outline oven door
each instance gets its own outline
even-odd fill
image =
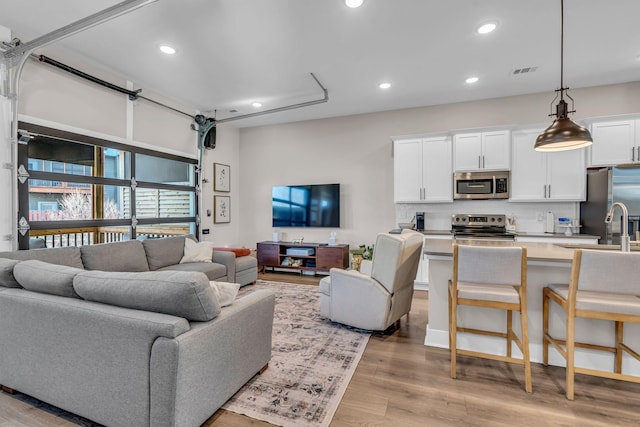
[[[508,172],[465,172],[454,174],[454,199],[506,199],[509,197],[508,184]]]

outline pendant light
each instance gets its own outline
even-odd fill
[[[573,105],[574,101],[568,94],[569,87],[564,87],[563,74],[564,38],[564,0],[561,0],[561,72],[560,89],[556,89],[556,96],[552,102],[552,106],[558,96],[559,91],[560,100],[556,106],[556,112],[549,115],[557,117],[552,124],[542,133],[537,137],[534,149],[537,151],[560,151],[576,149],[586,147],[592,144],[592,138],[590,132],[585,128],[577,124],[568,117],[569,113],[574,113]],[[565,94],[572,101],[572,110],[569,110],[568,105],[564,98]]]

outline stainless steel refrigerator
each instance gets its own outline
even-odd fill
[[[628,230],[632,240],[636,240],[636,231],[639,231],[640,219],[640,166],[636,167],[608,167],[587,173],[587,201],[580,203],[580,217],[582,224],[581,233],[600,236],[599,242],[603,244],[620,244],[620,235],[622,228],[622,213],[620,209],[616,208],[613,221],[609,225],[604,222],[606,215],[613,202],[621,202],[628,208],[629,217]]]

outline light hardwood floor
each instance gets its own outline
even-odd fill
[[[460,356],[458,364],[458,379],[454,380],[449,377],[449,351],[423,346],[427,318],[428,293],[416,291],[410,316],[402,318],[399,328],[388,334],[378,333],[373,334],[332,422],[331,427],[352,426],[614,426],[640,426],[640,384],[576,375],[576,400],[572,403],[564,397],[564,369],[532,364],[533,394],[524,392],[524,375],[520,366],[513,367],[503,363]],[[29,426],[71,426],[76,424],[23,402],[12,396],[0,391],[0,427]],[[210,427],[270,426],[270,424],[220,409],[203,425]],[[260,279],[317,285],[319,277],[300,276],[293,274],[268,273],[260,275]]]

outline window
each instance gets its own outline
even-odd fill
[[[45,238],[49,246],[80,245],[130,239],[140,236],[157,237],[180,234],[196,233],[197,204],[196,181],[196,160],[116,143],[95,138],[21,122],[19,128],[30,133],[32,137],[27,144],[19,146],[19,164],[26,165],[30,177],[19,188],[19,215],[29,221],[29,232],[19,238],[20,249],[28,248],[28,236]]]

